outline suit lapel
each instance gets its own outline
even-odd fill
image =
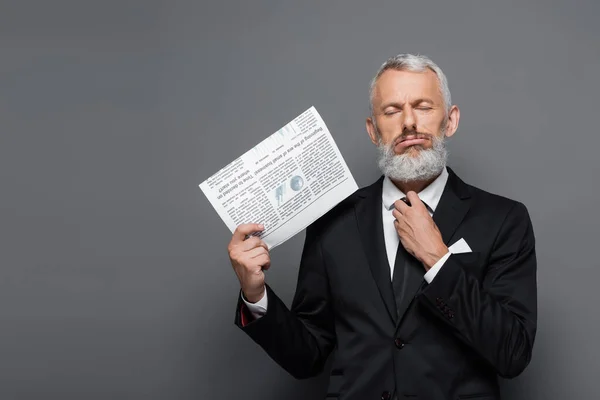
[[[469,190],[467,185],[448,167],[449,176],[447,184],[443,192],[442,196],[433,216],[434,221],[440,230],[444,243],[448,246],[453,234],[464,218],[468,211],[471,203]]]
[[[382,211],[382,187],[383,177],[372,185],[366,188],[361,194],[363,198],[355,205],[355,213],[364,251],[367,257],[372,274],[382,299],[393,322],[396,323],[396,309],[390,274],[390,269],[386,254],[385,241],[383,232]]]

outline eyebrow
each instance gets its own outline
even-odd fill
[[[428,98],[419,98],[412,102],[412,104],[418,104],[426,102],[427,103],[435,104],[433,100]]]

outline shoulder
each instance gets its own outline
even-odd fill
[[[477,220],[477,224],[493,237],[493,248],[507,254],[513,254],[516,249],[522,249],[518,252],[531,250],[535,248],[535,238],[534,229],[531,217],[525,204],[520,201],[486,191],[476,187],[469,185],[472,203],[470,212],[473,220]]]
[[[356,207],[363,202],[367,201],[371,201],[378,197],[380,203],[382,178],[381,178],[370,185],[360,188],[352,194],[343,200],[311,224],[309,225],[308,230],[323,232],[329,227],[343,222],[348,220],[348,218],[354,218]]]
[[[498,218],[504,219],[510,216],[529,220],[529,213],[527,207],[521,201],[498,194],[487,191],[469,184],[464,183],[472,198],[473,206],[482,211],[489,214],[494,215]]]

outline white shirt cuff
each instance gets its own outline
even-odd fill
[[[428,282],[426,283],[431,283],[443,265],[447,260],[450,256],[452,252],[449,251],[429,269],[424,276],[424,279]]]
[[[254,318],[257,319],[265,315],[267,311],[268,302],[268,298],[265,290],[263,296],[258,302],[254,303],[249,303],[244,297],[242,292],[241,297],[248,308]]]

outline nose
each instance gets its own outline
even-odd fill
[[[417,131],[417,123],[415,114],[412,108],[413,107],[407,106],[404,111],[404,118],[402,122],[402,130],[403,132],[410,131]]]

